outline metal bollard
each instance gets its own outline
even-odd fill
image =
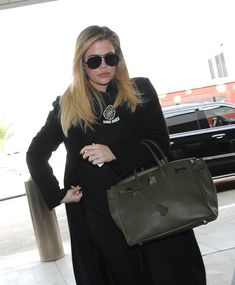
[[[61,238],[57,219],[56,214],[54,209],[50,211],[47,207],[43,199],[39,190],[34,181],[30,178],[29,180],[25,182],[25,187],[29,205],[33,226],[36,238],[37,245],[41,261],[45,262],[52,261],[62,258],[64,254],[63,246]]]

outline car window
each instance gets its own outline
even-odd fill
[[[190,131],[197,130],[199,129],[199,125],[197,120],[195,112],[188,112],[190,113],[180,114],[166,114],[165,116],[168,127],[170,134],[171,134]]]
[[[231,124],[235,124],[235,108],[233,108],[229,106],[217,106],[215,107],[205,108],[204,110],[205,116],[206,116],[210,127],[215,127],[227,125]]]

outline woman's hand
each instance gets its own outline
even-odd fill
[[[106,162],[109,162],[116,159],[116,158],[110,149],[107,145],[99,144],[91,144],[93,145],[88,145],[82,148],[82,149],[80,152],[81,156],[82,154],[83,159],[87,159],[90,162],[95,165],[102,164]]]
[[[78,186],[71,186],[71,189],[68,190],[65,196],[61,201],[61,203],[70,203],[79,202],[81,200],[82,196],[81,188],[78,184]]]

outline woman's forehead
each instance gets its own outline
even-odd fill
[[[85,54],[86,55],[90,55],[94,54],[101,55],[105,54],[109,52],[114,52],[114,47],[110,41],[108,40],[97,40],[88,48]]]

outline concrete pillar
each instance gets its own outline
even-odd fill
[[[47,207],[44,201],[38,188],[31,178],[25,182],[25,187],[29,205],[33,226],[36,238],[37,245],[41,260],[41,261],[45,262],[50,261],[54,261],[64,256],[63,246],[57,220],[56,214],[54,209],[50,211]]]

